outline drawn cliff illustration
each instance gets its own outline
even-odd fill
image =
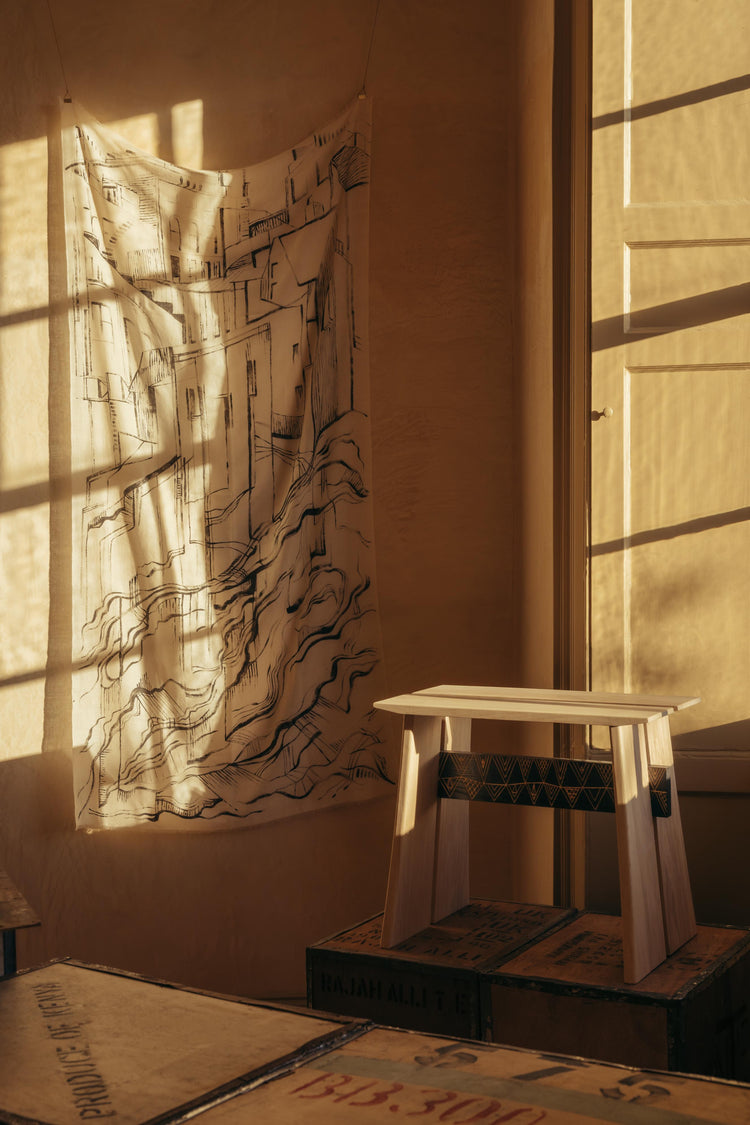
[[[379,635],[373,573],[369,463],[366,295],[369,146],[369,103],[359,99],[332,125],[280,156],[232,173],[180,169],[137,150],[75,108],[75,123],[63,131],[71,338],[73,517],[74,778],[78,825],[108,827],[150,819],[237,817],[266,819],[378,793],[389,780],[381,733],[371,705]]]

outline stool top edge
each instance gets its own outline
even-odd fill
[[[374,702],[374,708],[403,715],[489,719],[498,720],[590,725],[621,726],[647,723],[668,715],[667,709],[642,706],[627,707],[608,704],[544,701],[507,701],[477,698],[462,698],[414,693],[398,696]]]
[[[579,702],[585,705],[609,704],[630,707],[643,707],[654,709],[675,711],[685,709],[701,702],[701,696],[686,696],[666,694],[646,694],[603,692],[541,688],[452,685],[445,684],[418,690],[410,694],[456,698],[468,698],[509,702],[524,702],[575,703]]]

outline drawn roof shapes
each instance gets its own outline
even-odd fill
[[[297,230],[281,236],[274,245],[280,244],[286,259],[297,283],[301,286],[317,279],[325,256],[326,244],[331,236],[335,216],[332,211],[326,216]]]

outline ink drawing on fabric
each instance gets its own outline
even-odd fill
[[[282,155],[234,172],[196,172],[176,167],[137,150],[79,111],[64,132],[64,175],[70,312],[73,505],[73,714],[76,809],[79,826],[112,827],[148,820],[229,816],[261,820],[378,794],[389,780],[378,719],[371,707],[380,656],[374,576],[369,454],[367,331],[369,104],[359,99],[337,121]]]

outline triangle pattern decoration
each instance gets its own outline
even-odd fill
[[[487,782],[492,762],[491,757],[484,755],[479,755],[478,757],[479,777],[483,784]]]
[[[520,756],[517,760],[521,776],[524,781],[528,780],[532,768],[533,760],[532,758],[525,756]]]
[[[487,795],[489,800],[494,803],[500,803],[506,795],[508,791],[508,786],[500,783],[488,783],[486,786]]]
[[[583,760],[570,760],[568,764],[570,768],[569,773],[575,777],[578,784],[583,786],[588,784],[592,773],[593,763]]]
[[[378,689],[380,639],[373,562],[368,405],[367,268],[370,125],[369,101],[357,99],[336,120],[290,149],[255,165],[230,172],[186,170],[139,151],[74,105],[63,131],[64,190],[70,307],[72,475],[83,482],[73,499],[73,714],[76,814],[79,827],[117,827],[145,821],[262,821],[380,794],[391,781],[380,716],[371,708]]]
[[[568,774],[568,768],[570,763],[564,759],[553,759],[552,766],[555,783],[558,785],[563,785]]]
[[[469,800],[476,800],[482,788],[481,782],[477,779],[464,778],[462,781],[463,787]]]
[[[503,782],[507,782],[510,778],[516,765],[516,760],[512,757],[501,755],[494,755],[493,759],[495,770]]]
[[[597,788],[592,786],[587,789],[591,811],[613,811],[614,800],[613,799],[613,792],[611,788]]]
[[[476,755],[469,753],[440,753],[439,758],[438,796],[444,800],[451,797],[490,802],[585,811],[614,812],[615,808],[612,762],[586,761],[500,755]],[[649,767],[652,816],[665,817],[671,814],[671,783],[665,768]]]
[[[537,759],[537,772],[541,781],[546,781],[553,764],[553,759],[545,758]]]
[[[669,817],[671,813],[671,779],[667,769],[663,767],[649,766],[649,778],[652,816],[657,817]]]
[[[546,801],[549,807],[555,807],[560,797],[560,785],[553,783],[544,783],[544,792]]]

